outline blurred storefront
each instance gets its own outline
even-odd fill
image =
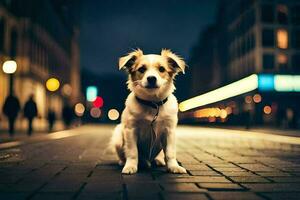
[[[19,100],[22,107],[31,94],[33,94],[38,107],[39,119],[35,120],[36,129],[44,129],[46,126],[45,120],[49,109],[53,109],[60,118],[64,101],[73,104],[80,100],[80,84],[79,63],[78,28],[74,22],[70,20],[66,8],[61,9],[64,5],[52,3],[52,1],[39,1],[35,0],[25,1],[12,0],[10,1],[0,1],[0,61],[1,69],[4,62],[8,60],[14,60],[17,64],[17,69],[14,75],[14,93]],[[9,77],[0,69],[0,104],[1,110],[5,99],[9,93]],[[57,91],[51,92],[46,89],[46,81],[53,76],[59,80],[60,86]],[[21,119],[17,121],[17,128],[22,128],[25,124],[20,113],[19,118]],[[1,114],[1,129],[7,127],[6,118]],[[67,84],[68,92],[63,90]]]

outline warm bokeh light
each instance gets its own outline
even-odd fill
[[[208,118],[215,117],[213,118],[219,117],[223,119],[224,119],[231,113],[229,113],[225,110],[229,108],[227,107],[226,109],[214,108],[206,108],[198,110],[194,112],[194,117],[197,118]]]
[[[110,109],[108,112],[108,118],[113,121],[118,119],[120,114],[119,114],[118,110],[114,109]]]
[[[263,110],[265,114],[270,114],[272,112],[272,108],[269,106],[264,106]]]
[[[286,54],[280,53],[279,53],[277,57],[278,63],[281,64],[287,64],[288,60],[288,58]]]
[[[11,74],[15,73],[15,72],[17,69],[17,63],[13,60],[7,60],[9,61],[5,61],[3,64],[2,68],[4,73]]]
[[[226,111],[228,115],[232,113],[232,108],[229,106],[225,108]]]
[[[195,97],[184,101],[179,104],[179,110],[182,112],[198,107],[217,102],[232,97],[252,91],[258,88],[258,75],[254,74],[235,82],[217,89],[207,93]]]
[[[104,102],[103,98],[98,96],[99,97],[95,97],[97,98],[93,101],[93,106],[97,108],[99,108],[103,107],[104,103]]]
[[[253,101],[256,103],[260,103],[262,99],[261,95],[259,94],[255,94],[253,97]]]
[[[82,103],[78,103],[75,105],[75,109],[73,110],[75,110],[75,114],[79,117],[83,116],[85,109],[84,105]]]
[[[278,48],[285,49],[289,48],[288,47],[288,33],[286,29],[278,29],[277,32],[277,44]]]
[[[101,110],[98,108],[97,107],[93,107],[90,111],[90,115],[94,118],[99,118],[101,115]]]
[[[220,114],[220,118],[225,119],[227,116],[228,115],[226,110],[225,109],[221,109]]]
[[[71,88],[70,84],[64,84],[62,88],[62,91],[63,95],[68,96],[70,96],[72,93],[72,86]]]
[[[59,83],[58,79],[54,78],[51,78],[47,80],[46,83],[46,87],[49,91],[53,92],[59,89],[60,85],[60,81]]]
[[[245,103],[249,104],[252,103],[252,97],[249,95],[245,97]]]

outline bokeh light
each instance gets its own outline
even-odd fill
[[[102,97],[97,96],[95,100],[93,102],[93,106],[97,108],[99,108],[103,107],[104,102]]]
[[[75,110],[75,114],[79,117],[83,116],[85,109],[84,105],[82,103],[78,103],[75,105],[75,109],[73,110]]]
[[[246,96],[245,99],[245,103],[249,104],[252,103],[252,97],[250,96]]]
[[[262,99],[261,95],[259,94],[255,94],[253,97],[253,101],[256,103],[260,103]]]
[[[108,113],[108,118],[113,121],[118,119],[120,114],[119,114],[118,110],[114,109],[110,109]]]
[[[99,118],[101,115],[101,110],[98,108],[97,107],[93,107],[90,111],[90,115],[94,118]]]
[[[55,78],[52,78],[48,79],[46,83],[46,87],[49,91],[53,92],[59,89],[60,85],[59,81],[57,81],[59,80]]]
[[[62,88],[62,91],[63,95],[68,96],[70,96],[72,93],[72,86],[71,88],[70,84],[64,84]]]
[[[273,109],[269,106],[264,106],[263,110],[265,114],[271,114],[272,110]]]
[[[9,61],[5,61],[3,64],[2,69],[3,67],[3,72],[8,74],[12,74],[15,73],[15,72],[17,68],[17,64],[16,62],[12,60],[7,60]]]
[[[87,101],[93,102],[96,98],[98,94],[98,90],[96,86],[88,86],[86,90],[86,95]]]

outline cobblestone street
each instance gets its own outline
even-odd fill
[[[72,130],[47,135],[34,141],[29,140],[19,146],[4,149],[0,150],[0,199],[133,199],[161,199],[181,199],[192,200],[212,199],[216,200],[227,199],[234,200],[251,199],[300,199],[300,151],[299,138],[294,138],[283,136],[273,136],[268,134],[219,129],[182,126],[178,127],[177,154],[178,162],[188,170],[188,174],[178,175],[166,173],[166,168],[158,168],[146,170],[140,170],[136,175],[121,175],[121,168],[117,164],[115,156],[104,154],[113,126],[85,126]]]

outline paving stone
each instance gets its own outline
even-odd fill
[[[220,191],[216,192],[210,192],[208,193],[210,197],[215,200],[262,200],[264,199],[260,197],[253,193],[249,192],[239,192],[233,191],[235,192],[230,191],[222,192],[224,191]]]
[[[178,178],[166,179],[160,180],[163,182],[168,182],[185,183],[205,183],[209,182],[224,183],[228,183],[232,182],[224,177],[220,177],[204,176],[191,176],[189,177],[182,177]]]
[[[83,189],[83,192],[87,192],[104,193],[115,193],[122,192],[122,184],[119,182],[104,182],[100,181],[98,182],[88,182]]]
[[[265,177],[285,177],[292,176],[291,174],[284,172],[256,172],[257,174],[262,176]]]
[[[0,199],[4,200],[8,199],[6,200],[23,200],[27,198],[30,194],[31,193],[18,193],[14,192],[6,193],[1,192],[0,195]]]
[[[240,172],[247,171],[243,169],[238,167],[228,167],[224,168],[222,167],[223,168],[219,167],[215,167],[214,169],[220,172]]]
[[[235,176],[242,177],[250,177],[248,176],[254,177],[259,175],[257,175],[247,171],[222,171],[222,174],[226,175],[224,176],[233,177],[237,177]]]
[[[271,177],[270,179],[274,181],[274,182],[283,183],[300,183],[300,177]]]
[[[184,167],[188,170],[197,170],[208,171],[212,171],[212,169],[207,166],[203,164],[192,165],[188,164],[190,165],[183,165],[183,167]]]
[[[124,195],[120,192],[114,193],[100,192],[102,193],[87,192],[83,192],[79,194],[79,196],[75,199],[78,200],[109,200],[123,200]]]
[[[163,195],[163,199],[168,200],[208,200],[208,196],[207,198],[206,194],[198,193],[195,194],[195,193],[166,193],[164,194]]]
[[[237,184],[233,183],[198,183],[198,185],[202,188],[209,189],[207,190],[214,191],[223,191],[240,190],[246,190]]]
[[[240,164],[240,166],[247,169],[251,171],[260,172],[270,172],[277,171],[279,170],[270,167],[264,166],[266,165],[258,164]]]
[[[41,190],[43,192],[74,192],[78,190],[83,184],[83,182],[77,181],[52,181],[44,186]]]
[[[300,192],[275,192],[271,193],[262,193],[260,194],[266,197],[273,200],[299,200],[300,194]]]
[[[197,176],[222,176],[222,175],[214,171],[204,171],[198,170],[200,171],[196,170],[198,171],[194,170],[191,170],[189,171],[192,175]]]
[[[283,183],[256,183],[252,184],[248,183],[249,184],[241,184],[245,187],[251,190],[251,191],[258,192],[295,192],[293,191],[297,192],[300,191],[300,184],[296,183],[285,184]]]
[[[126,186],[127,191],[128,195],[136,196],[147,193],[148,194],[156,194],[160,192],[161,190],[161,189],[158,183],[127,183]]]
[[[55,200],[53,199],[58,200],[63,200],[72,199],[72,198],[74,195],[74,193],[64,193],[54,192],[56,193],[52,192],[50,193],[44,192],[46,193],[37,193],[31,198],[29,199],[36,200]]]
[[[259,183],[270,182],[270,181],[264,178],[257,176],[254,177],[252,176],[248,177],[231,177],[229,178],[236,182],[241,183]]]
[[[166,183],[161,185],[164,191],[169,192],[204,192],[207,190],[203,189],[200,189],[196,184],[192,183],[179,183],[181,184],[175,183]]]

